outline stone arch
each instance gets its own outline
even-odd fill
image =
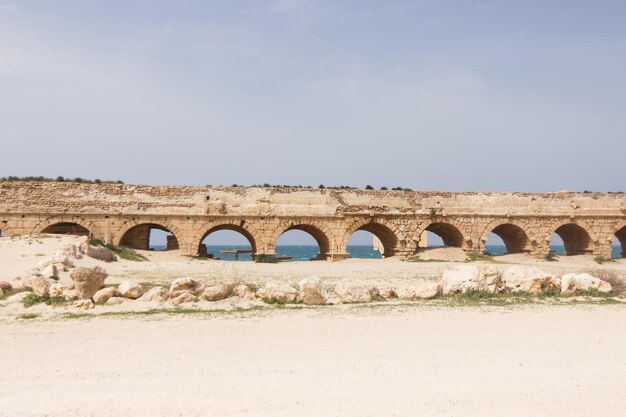
[[[568,256],[592,253],[593,249],[594,236],[589,232],[590,228],[585,225],[578,222],[570,221],[560,221],[552,225],[546,235],[546,242],[548,246],[554,233],[556,233],[563,241],[566,253]]]
[[[434,221],[429,223],[418,232],[417,236],[413,240],[418,243],[422,233],[429,231],[441,237],[445,246],[464,248],[466,247],[466,235],[462,232],[462,228],[458,225],[449,221]]]
[[[344,236],[342,243],[343,251],[347,253],[347,245],[352,234],[359,230],[363,230],[371,233],[379,239],[384,249],[384,257],[389,257],[397,255],[406,255],[403,245],[406,241],[400,238],[401,235],[396,225],[391,221],[384,219],[371,219],[365,218],[356,221],[350,226]]]
[[[307,233],[313,237],[317,243],[320,251],[316,259],[328,259],[332,251],[333,241],[333,235],[329,228],[324,224],[318,221],[302,221],[294,220],[286,223],[282,223],[275,231],[270,240],[271,250],[275,251],[276,246],[280,236],[286,232],[293,230],[299,230]]]
[[[621,256],[622,258],[626,258],[626,222],[618,226],[615,230],[611,237],[611,241],[613,236],[615,236],[618,240],[620,244],[621,248]]]
[[[250,243],[252,250],[252,256],[258,253],[257,240],[258,232],[252,223],[243,220],[229,220],[225,221],[211,222],[194,227],[197,231],[192,239],[193,251],[195,251],[195,255],[200,254],[200,248],[204,239],[212,233],[221,230],[229,230],[237,232],[243,235]]]
[[[496,220],[488,225],[485,229],[481,237],[481,246],[484,248],[490,233],[494,233],[502,239],[506,247],[507,253],[522,253],[530,251],[531,242],[526,232],[523,227],[523,225],[513,220],[508,220],[504,221],[500,220]]]
[[[129,221],[120,226],[116,234],[115,244],[119,246],[126,246],[134,249],[149,250],[149,237],[151,229],[156,229],[171,233],[175,238],[175,247],[179,246],[184,239],[184,235],[177,225],[168,221],[161,219],[142,219]]]
[[[41,221],[35,225],[31,232],[33,234],[45,233],[56,234],[73,234],[90,236],[94,236],[98,228],[92,223],[83,218],[74,216],[54,216]]]

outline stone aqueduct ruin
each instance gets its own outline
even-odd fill
[[[425,230],[440,236],[446,245],[459,247],[468,252],[482,252],[491,231],[502,238],[509,253],[525,252],[536,258],[544,258],[549,252],[549,242],[554,232],[562,237],[568,255],[583,254],[611,257],[611,242],[615,236],[626,249],[626,196],[621,194],[561,193],[471,193],[344,190],[322,189],[219,187],[190,187],[40,182],[1,182],[0,187],[0,230],[7,236],[41,233],[71,233],[88,234],[103,241],[139,249],[147,249],[150,230],[154,228],[172,232],[183,256],[196,256],[205,237],[217,230],[232,230],[242,233],[249,241],[255,254],[274,255],[277,239],[286,231],[296,229],[311,233],[320,247],[319,259],[340,260],[348,256],[346,248],[350,236],[357,230],[368,230],[381,240],[386,256],[407,257],[419,251],[419,238]]]

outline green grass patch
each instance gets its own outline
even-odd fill
[[[615,262],[615,260],[611,258],[606,258],[602,256],[596,256],[595,258],[594,256],[594,261],[599,264],[602,264],[610,262]]]
[[[149,259],[145,256],[137,252],[136,250],[122,246],[117,246],[110,243],[105,244],[102,240],[98,239],[91,239],[90,241],[91,245],[96,246],[101,246],[105,247],[117,255],[121,258],[126,260],[138,262],[148,261]]]
[[[473,252],[469,252],[464,262],[469,263],[469,262],[480,261],[493,261],[493,259],[490,255],[482,254],[484,253]]]
[[[24,314],[19,314],[16,318],[21,320],[25,320],[34,319],[40,317],[40,314],[36,313],[22,313]]]
[[[413,256],[405,259],[406,262],[425,262],[423,263],[430,262],[445,262],[444,260],[432,259],[422,259],[418,256]]]
[[[278,262],[276,256],[277,255],[269,254],[259,254],[254,256],[254,262],[259,263],[276,263]]]
[[[42,303],[46,301],[46,298],[37,295],[33,293],[31,293],[27,295],[22,299],[22,303],[25,308],[31,307],[31,306]]]

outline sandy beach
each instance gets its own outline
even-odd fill
[[[332,311],[284,312],[236,317],[184,318],[149,320],[102,319],[0,324],[3,339],[0,350],[4,363],[2,397],[0,416],[212,416],[400,416],[417,415],[440,416],[619,416],[623,407],[622,393],[626,372],[626,337],[623,307],[574,307],[399,309],[339,313]]]
[[[325,306],[269,306],[258,300],[239,300],[235,297],[216,302],[200,301],[189,307],[153,313],[160,305],[136,301],[88,310],[39,304],[26,309],[20,304],[0,302],[0,354],[4,361],[1,416],[210,416],[398,416],[417,415],[440,416],[618,416],[622,407],[622,388],[626,380],[626,303],[620,302],[583,304],[550,302],[504,306],[446,304],[435,300]],[[344,278],[379,285],[401,285],[423,280],[432,281],[460,262],[405,262],[396,259],[264,264],[187,259],[175,252],[144,252],[149,262],[120,261],[107,263],[87,257],[75,260],[77,266],[101,266],[109,272],[108,285],[125,281],[164,285],[186,275],[206,284],[229,281],[243,282],[252,286],[279,279],[294,285],[302,278],[316,274],[329,286]],[[69,236],[35,236],[0,239],[0,278],[20,287],[17,277],[77,238]],[[489,265],[500,270],[518,264],[540,267],[555,274],[603,269],[622,277],[626,274],[624,260],[599,265],[590,257],[561,258],[556,262],[537,261],[518,255],[500,257]],[[60,282],[70,284],[69,271],[59,271]],[[459,256],[448,250],[441,250],[440,256]],[[31,313],[34,319],[24,319],[24,312]]]

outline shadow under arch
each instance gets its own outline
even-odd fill
[[[579,225],[574,223],[567,223],[559,226],[554,231],[563,241],[565,251],[567,256],[586,254],[591,252],[590,248],[591,240],[590,234],[585,229]]]
[[[43,228],[40,233],[53,234],[75,235],[82,236],[91,236],[92,234],[90,230],[84,226],[77,223],[71,222],[57,222],[49,225]]]
[[[441,222],[435,222],[429,224],[424,230],[435,234],[443,240],[444,246],[455,247],[462,247],[464,238],[462,232],[455,226],[449,223]]]
[[[120,238],[118,242],[118,246],[122,246],[134,249],[145,250],[150,250],[150,235],[152,230],[159,230],[171,234],[172,238],[168,237],[166,250],[171,250],[178,249],[178,241],[175,233],[167,227],[157,223],[146,222],[134,225],[125,231]]]
[[[525,231],[521,227],[511,223],[503,223],[486,232],[486,234],[493,233],[502,239],[506,248],[506,254],[523,253],[529,251],[529,239]]]

